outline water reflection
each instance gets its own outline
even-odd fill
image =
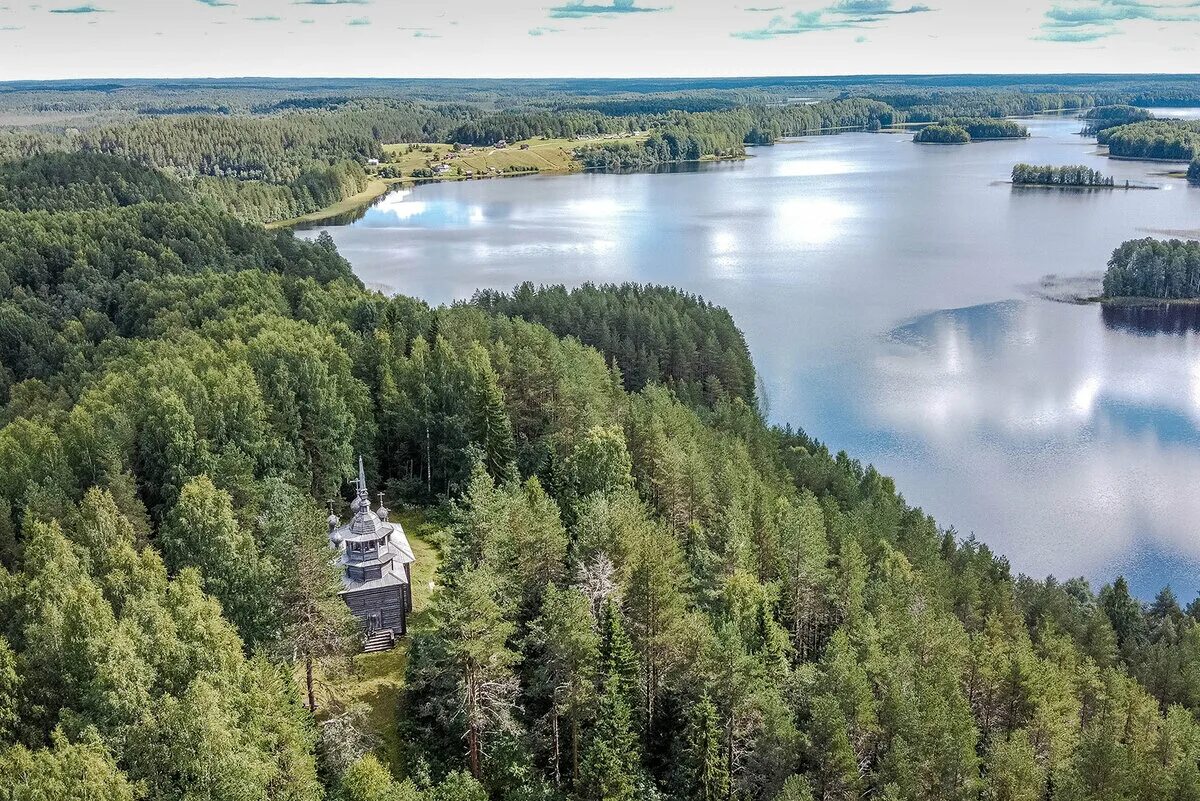
[[[1192,303],[1165,303],[1155,304],[1115,305],[1105,303],[1102,307],[1102,318],[1106,326],[1111,329],[1146,336],[1152,336],[1158,334],[1176,334],[1180,335],[1200,332],[1200,304]]]
[[[1004,531],[1005,551],[1021,570],[1034,573],[1105,575],[1122,569],[1139,592],[1149,595],[1168,582],[1189,599],[1199,588],[1200,548],[1193,522],[1200,513],[1200,498],[1179,489],[1200,480],[1200,354],[1184,338],[1158,338],[1148,352],[1141,337],[1128,337],[1107,309],[1100,323],[1096,308],[1037,301],[1010,301],[927,313],[897,327],[887,335],[888,349],[877,360],[857,426],[890,432],[887,458],[902,465],[894,471],[903,486],[922,493],[947,484],[956,487],[949,508],[972,509],[971,520],[984,523],[983,530]],[[1124,312],[1148,307],[1115,307]],[[1129,315],[1138,324],[1146,316]]]

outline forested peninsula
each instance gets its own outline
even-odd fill
[[[1200,603],[1183,606],[1168,589],[1143,606],[1121,580],[1095,590],[1084,581],[1017,577],[1003,558],[909,506],[890,479],[796,430],[763,421],[746,344],[726,311],[663,286],[522,287],[446,308],[365,290],[326,236],[310,243],[239,220],[190,183],[112,154],[49,153],[10,163],[0,184],[0,730],[0,785],[18,798],[522,801],[670,799],[1162,799],[1200,794]],[[325,689],[311,711],[304,699],[304,665],[330,680],[354,649],[330,573],[325,503],[344,511],[356,454],[399,516],[405,516],[440,563],[432,596],[402,646],[393,724]]]
[[[1107,146],[1110,155],[1123,158],[1150,159],[1173,161],[1191,161],[1200,155],[1200,121],[1178,120],[1148,120],[1104,129],[1098,132],[1097,139],[1100,144]]]

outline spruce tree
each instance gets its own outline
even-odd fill
[[[692,801],[716,801],[726,798],[729,790],[729,778],[716,708],[706,694],[692,707],[684,738],[681,765],[681,796]]]
[[[609,674],[597,707],[597,719],[583,758],[581,791],[586,797],[596,801],[627,801],[635,797],[636,778],[640,773],[639,757],[636,742],[630,719],[630,708],[626,701],[621,682],[616,674]]]
[[[639,709],[641,692],[639,677],[639,662],[628,634],[624,626],[620,610],[611,597],[606,600],[602,609],[599,623],[601,640],[600,647],[600,671],[605,687],[610,680],[615,681],[625,703],[630,710]]]
[[[470,410],[471,432],[472,438],[482,451],[484,464],[491,476],[500,483],[515,477],[515,450],[512,427],[497,376],[491,365],[486,351],[480,346],[475,346],[468,355],[468,363],[471,386]]]

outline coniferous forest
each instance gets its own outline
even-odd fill
[[[1103,283],[1104,296],[1108,298],[1190,299],[1200,298],[1200,242],[1174,239],[1165,241],[1147,238],[1125,242],[1115,250],[1108,264]]]
[[[1014,166],[1012,172],[1012,182],[1016,185],[1031,185],[1077,187],[1114,187],[1114,179],[1110,176],[1106,176],[1096,170],[1082,165],[1062,166],[1047,165],[1043,166],[1031,165],[1022,163]]]
[[[890,478],[792,427],[768,424],[745,340],[727,311],[683,290],[644,285],[520,286],[446,307],[366,289],[326,234],[311,242],[263,227],[238,201],[254,190],[271,218],[349,190],[380,141],[436,137],[453,123],[484,139],[536,121],[484,120],[351,99],[373,107],[344,119],[323,108],[219,122],[223,114],[180,115],[85,133],[12,134],[0,174],[0,786],[2,799],[373,801],[809,801],[1149,801],[1200,798],[1200,602],[1164,590],[1149,604],[1134,598],[1124,578],[1105,585],[1015,574],[1004,557],[911,507]],[[342,601],[326,530],[327,503],[344,516],[356,456],[393,507],[416,518],[440,564],[425,619],[411,631],[400,666],[396,765],[383,764],[363,711],[314,694],[305,674],[342,675],[361,641]],[[847,98],[807,110],[671,112],[672,123],[646,139],[664,151],[733,147],[829,122],[867,127],[892,123],[882,101]],[[1106,295],[1194,296],[1200,270],[1195,243],[1128,242],[1112,257]],[[1035,101],[991,92],[962,97],[963,111]],[[913,108],[943,108],[948,98],[922,90],[905,100]],[[589,112],[551,123],[597,130],[609,123]],[[282,125],[295,146],[272,149]]]

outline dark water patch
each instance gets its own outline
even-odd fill
[[[1101,316],[1106,327],[1113,330],[1144,336],[1154,336],[1162,334],[1181,335],[1200,332],[1200,303],[1163,302],[1159,303],[1104,303],[1101,307]]]

